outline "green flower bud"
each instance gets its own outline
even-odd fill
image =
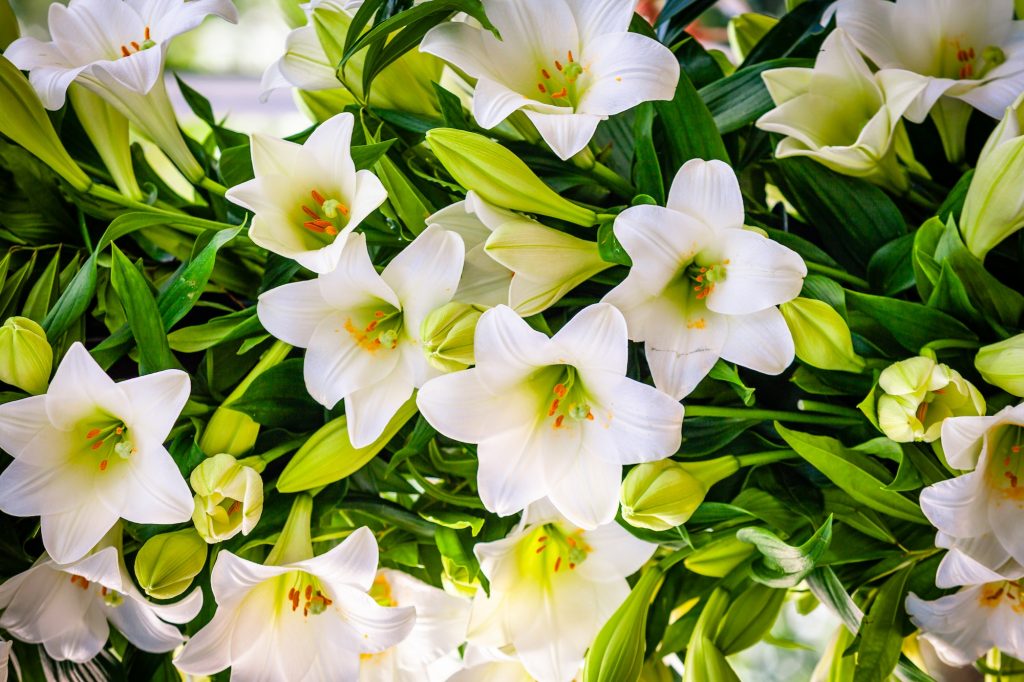
[[[22,389],[31,394],[38,395],[46,392],[48,386],[52,365],[52,349],[41,326],[33,320],[23,317],[10,317],[0,328],[0,381]]]
[[[506,148],[482,135],[448,128],[436,128],[427,132],[426,136],[431,148],[448,171],[465,189],[474,191],[486,201],[497,206],[523,212],[540,214],[587,226],[596,224],[597,220],[594,212],[564,199],[537,177],[522,160]]]
[[[799,297],[778,306],[793,336],[797,358],[806,364],[820,369],[853,372],[862,372],[865,366],[864,360],[854,352],[850,330],[842,316],[828,304],[822,301]]]
[[[74,188],[84,192],[93,183],[71,157],[59,139],[37,94],[22,73],[6,58],[0,56],[0,101],[4,101],[4,112],[0,119],[0,132],[31,153],[62,177]]]
[[[136,577],[141,588],[151,597],[158,599],[170,599],[182,594],[189,586],[196,575],[202,571],[207,557],[207,544],[192,528],[179,531],[156,535],[146,541],[137,554],[134,568]]]
[[[684,565],[692,572],[704,576],[721,578],[728,575],[748,558],[755,550],[754,546],[736,539],[734,535],[713,542],[698,549],[684,559]]]
[[[942,421],[949,417],[977,416],[985,414],[985,401],[979,391],[956,371],[927,357],[917,357],[892,364],[879,375],[878,387],[883,393],[878,399],[876,408],[878,426],[886,436],[897,442],[923,441],[931,443],[940,437]]]
[[[195,493],[192,520],[200,536],[209,543],[221,542],[234,536],[240,531],[247,536],[256,525],[263,510],[263,484],[259,473],[254,468],[241,464],[230,454],[216,454],[198,465],[190,474],[190,483]]]
[[[1024,333],[1003,341],[981,348],[975,359],[975,366],[986,382],[1018,397],[1024,397]]]
[[[253,449],[261,426],[247,415],[222,406],[217,408],[204,430],[199,442],[200,449],[208,455],[224,453],[234,456],[240,455]]]
[[[602,682],[610,680],[637,680],[641,675],[645,654],[645,644],[647,616],[651,603],[663,580],[664,572],[656,566],[647,570],[633,588],[629,595],[599,631],[586,656],[582,677],[582,682]]]
[[[729,456],[703,462],[690,462],[682,463],[667,459],[655,462],[643,463],[631,469],[623,481],[620,491],[623,518],[632,526],[658,531],[663,531],[684,524],[703,501],[708,491],[714,484],[736,472],[739,467],[736,458]]]
[[[133,167],[129,139],[129,124],[126,117],[100,97],[83,86],[72,83],[68,91],[69,98],[81,124],[100,156],[120,192],[127,197],[138,200],[144,195],[137,182]]]
[[[674,682],[674,677],[670,668],[655,657],[652,657],[645,662],[639,678],[637,682]]]
[[[423,321],[420,331],[421,345],[428,362],[433,366],[443,372],[452,372],[464,369],[474,364],[474,340],[476,325],[485,308],[458,302],[451,302],[430,313]]]
[[[743,13],[732,18],[727,25],[727,32],[729,44],[737,55],[737,59],[741,62],[749,52],[778,22],[777,18],[758,13]]]
[[[363,448],[355,448],[351,443],[347,428],[347,419],[344,415],[333,420],[322,427],[305,442],[291,459],[278,479],[277,488],[280,492],[291,493],[309,490],[333,483],[354,473],[375,457],[416,412],[415,395],[399,409],[376,441]]]
[[[685,657],[683,682],[740,682],[722,652],[714,643],[714,635],[729,606],[729,593],[724,589],[716,588],[707,599],[690,639]]]
[[[722,619],[714,640],[715,645],[724,655],[729,656],[744,650],[758,643],[770,630],[778,617],[787,593],[786,589],[777,589],[753,582],[734,599]]]

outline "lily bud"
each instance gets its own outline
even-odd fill
[[[647,617],[651,603],[663,580],[664,572],[656,566],[647,570],[631,591],[629,595],[600,630],[586,656],[582,678],[583,682],[602,682],[606,680],[637,680],[641,675],[645,654],[645,641]]]
[[[195,493],[192,520],[200,536],[210,544],[229,539],[241,531],[243,535],[248,535],[258,522],[263,508],[263,484],[259,473],[254,469],[239,462],[230,454],[217,454],[200,463],[191,473],[190,482]]]
[[[975,366],[986,382],[1018,397],[1024,397],[1024,333],[1003,341],[981,348],[975,359]]]
[[[623,481],[620,492],[623,518],[632,526],[658,531],[668,530],[686,522],[703,501],[708,491],[714,484],[736,472],[739,466],[735,457],[727,456],[704,462],[677,462],[669,459],[640,464],[631,469]]]
[[[799,297],[778,306],[793,337],[797,357],[806,364],[820,369],[860,373],[865,367],[865,361],[854,351],[850,329],[841,315],[829,305],[823,301]]]
[[[347,417],[343,415],[325,424],[305,442],[291,459],[278,479],[277,488],[280,492],[291,493],[309,490],[333,483],[354,473],[375,457],[417,411],[414,396],[400,407],[379,438],[366,447],[356,448],[352,445],[347,428]]]
[[[879,427],[889,438],[897,442],[923,441],[931,443],[939,438],[943,421],[948,417],[977,416],[985,414],[985,401],[979,391],[956,371],[927,357],[915,357],[891,365],[880,374],[878,386],[883,393],[877,403],[877,419]]]
[[[59,139],[36,92],[22,73],[7,59],[0,55],[0,101],[4,101],[4,112],[0,119],[0,132],[31,153],[62,177],[73,187],[79,191],[86,191],[92,182],[71,157]]]
[[[20,388],[33,395],[41,394],[47,392],[52,365],[52,349],[41,326],[33,320],[23,317],[10,317],[0,328],[0,381]]]
[[[120,192],[127,197],[138,200],[144,195],[138,184],[133,168],[129,138],[129,124],[127,118],[110,105],[102,98],[84,87],[73,83],[68,90],[69,98],[83,128],[96,149]]]
[[[241,455],[254,447],[261,426],[247,415],[222,406],[217,408],[204,430],[199,442],[200,449],[208,455],[224,453],[234,456]]]
[[[451,302],[430,313],[423,321],[420,332],[421,346],[429,363],[439,370],[447,373],[462,370],[474,364],[474,339],[477,321],[484,310],[484,307],[455,302]]]
[[[733,600],[721,621],[714,639],[715,645],[724,655],[729,656],[744,650],[758,643],[770,630],[777,619],[787,593],[786,589],[777,589],[753,582]]]
[[[734,535],[713,542],[698,549],[684,559],[684,565],[692,572],[704,576],[721,578],[728,575],[748,558],[755,550],[754,545],[737,540]]]
[[[637,682],[673,682],[674,678],[671,669],[655,657],[652,657],[645,662],[639,678]]]
[[[486,201],[497,206],[527,213],[534,213],[561,219],[578,225],[591,226],[597,222],[595,213],[563,198],[543,182],[525,163],[509,150],[488,138],[478,134],[447,128],[436,128],[426,132],[426,137],[436,156],[456,181],[466,189],[474,191]]]
[[[967,248],[980,259],[984,259],[987,253],[1006,238],[1024,226],[1024,195],[1015,181],[1024,170],[1024,135],[1021,130],[1024,123],[1023,94],[1006,111],[1003,120],[991,135],[983,150],[966,196],[959,226]]]
[[[729,593],[721,588],[716,588],[708,598],[695,626],[688,645],[684,665],[683,682],[739,682],[739,679],[728,663],[723,653],[714,642],[715,634],[729,606]]]
[[[204,567],[208,551],[206,542],[191,528],[179,531],[156,535],[147,540],[137,554],[134,568],[140,587],[151,597],[158,599],[171,599],[183,593]]]

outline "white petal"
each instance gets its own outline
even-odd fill
[[[387,425],[401,407],[412,395],[414,388],[412,378],[404,369],[399,368],[383,380],[374,384],[354,391],[345,397],[345,404],[349,437],[353,446],[357,448],[369,446],[382,435]]]
[[[898,37],[893,34],[895,5],[884,0],[857,0],[840,2],[836,14],[837,26],[847,33],[860,50],[881,68],[900,66]],[[921,19],[928,13],[923,11]]]
[[[1024,563],[1024,524],[1019,523],[1022,510],[1022,505],[1020,501],[1009,498],[1002,498],[989,501],[988,518],[993,533],[998,539],[1000,543],[1018,563]]]
[[[81,417],[92,412],[99,401],[121,403],[115,414],[123,411],[125,400],[119,398],[114,382],[103,371],[81,343],[75,342],[68,350],[57,369],[47,393],[46,407],[51,423],[60,428],[73,428]]]
[[[447,437],[467,443],[478,443],[512,428],[516,428],[537,418],[539,409],[534,395],[531,391],[509,389],[499,392],[492,391],[481,381],[479,369],[470,369],[437,377],[427,382],[420,390],[417,396],[417,405],[424,417],[432,426]]]
[[[109,636],[109,627],[102,610],[94,602],[81,618],[79,627],[73,627],[52,638],[45,640],[43,646],[48,656],[56,661],[66,660],[76,663],[85,663],[93,659],[100,651],[106,643]]]
[[[692,159],[684,164],[677,173],[672,183],[667,202],[667,208],[693,216],[717,232],[726,228],[742,228],[744,220],[743,200],[736,174],[729,165],[719,160],[706,161],[698,159]]]
[[[457,233],[462,239],[467,252],[486,241],[491,231],[471,209],[470,195],[475,196],[471,191],[466,200],[457,202],[439,210],[426,219],[426,225],[438,225],[443,228]]]
[[[604,116],[617,114],[646,101],[669,100],[673,98],[680,74],[679,62],[668,48],[656,41],[636,33],[621,33],[602,36],[597,42],[587,45],[584,54],[584,62],[589,62],[588,78],[592,79],[580,100],[578,108],[579,112]]]
[[[1004,603],[995,609],[987,623],[994,647],[1011,656],[1018,657],[1024,656],[1024,620],[1020,616],[1019,611],[1010,604]]]
[[[757,312],[791,300],[799,295],[807,270],[803,260],[796,252],[755,232],[744,230],[728,230],[719,234],[716,243],[708,250],[714,253],[714,262],[725,263],[725,279],[715,285],[706,299],[706,306],[713,311],[728,315],[744,315]]]
[[[906,599],[906,609],[913,623],[921,628],[929,642],[933,644],[939,657],[948,664],[959,667],[971,664],[981,656],[994,644],[987,639],[987,629],[979,604],[982,586],[963,589],[957,593],[931,601],[922,600],[912,593]]]
[[[221,607],[215,613],[213,619],[190,638],[181,652],[173,661],[174,665],[184,672],[194,675],[211,675],[232,666],[231,649],[231,641],[234,624],[238,613],[232,609]]]
[[[658,545],[639,540],[613,521],[585,532],[584,539],[591,550],[586,560],[577,566],[575,570],[580,577],[595,582],[605,583],[620,580],[636,573],[653,555]]]
[[[469,616],[470,602],[465,598],[454,596],[402,572],[383,568],[379,574],[388,584],[392,598],[397,606],[414,606],[416,610],[416,622],[410,634],[395,650],[401,666],[413,671],[424,664],[434,661],[456,650],[465,639]]]
[[[251,156],[253,169],[257,178],[270,175],[288,177],[302,164],[303,154],[303,146],[274,136],[260,133],[253,133],[251,137]],[[234,195],[239,194],[254,181],[250,181],[229,189],[227,199],[234,201]]]
[[[254,563],[225,550],[220,552],[217,556],[216,562],[211,573],[211,584],[213,592],[219,605],[234,601],[247,594],[255,587],[266,581],[288,572],[289,568],[277,566],[268,566]]]
[[[633,16],[635,3],[630,0],[565,0],[575,17],[581,43],[588,47],[598,39],[609,33],[622,33],[628,30]]]
[[[486,129],[494,128],[514,112],[533,103],[521,94],[510,89],[503,84],[482,77],[477,83],[473,97],[473,115],[480,127]]]
[[[464,22],[446,22],[438,25],[428,31],[424,36],[419,47],[420,51],[436,56],[454,65],[472,77],[501,81],[501,70],[494,65],[491,55],[495,44],[499,44],[489,33],[471,26]]]
[[[777,308],[772,307],[758,312],[746,315],[731,315],[720,318],[728,322],[728,335],[721,349],[721,357],[726,360],[765,374],[778,375],[792,364],[795,354],[795,348],[791,333],[782,315]]]
[[[652,295],[660,294],[667,285],[678,277],[682,269],[708,244],[712,242],[715,234],[705,224],[687,214],[655,206],[642,205],[629,208],[619,214],[614,223],[614,233],[633,261],[630,277],[648,293]]]
[[[986,511],[987,490],[982,473],[972,473],[943,481],[932,485],[922,490],[920,497],[921,508],[926,517],[940,530],[956,538],[966,538],[984,534],[990,531]]]
[[[127,520],[137,523],[170,524],[188,521],[191,517],[194,504],[189,488],[171,456],[162,446],[140,449],[130,463],[130,492],[126,497],[121,515]]]
[[[177,628],[159,619],[147,606],[132,599],[126,599],[119,606],[106,608],[106,617],[135,647],[147,652],[160,653],[171,651],[184,641],[184,637]]]
[[[376,653],[396,644],[403,640],[413,627],[415,619],[415,607],[396,607],[388,608],[381,606],[366,593],[347,586],[343,587],[335,592],[337,607],[350,627],[355,631],[362,653]]]
[[[188,373],[177,370],[165,370],[122,382],[118,385],[130,402],[133,413],[129,428],[145,432],[145,438],[162,443],[170,432],[189,398],[191,385]]]
[[[532,328],[507,306],[498,306],[485,312],[479,319],[475,333],[474,352],[480,382],[488,386],[492,392],[499,392],[517,384],[538,368],[550,364],[549,358],[553,356],[549,338]]]
[[[420,324],[430,312],[450,301],[458,286],[461,275],[465,251],[461,238],[456,234],[433,224],[425,230],[390,262],[381,274],[382,279],[388,284],[401,301],[406,323],[411,329],[413,338],[418,338]]]
[[[361,326],[359,322],[336,312],[324,319],[316,329],[307,350],[304,366],[304,374],[306,389],[315,400],[330,409],[340,400],[359,390],[372,386],[384,380],[396,371],[401,356],[397,350],[383,346],[376,348],[361,345],[353,324]]]
[[[81,468],[31,463],[22,458],[11,462],[0,476],[0,509],[13,516],[35,516],[44,513],[65,512],[79,507],[83,490],[91,492],[93,485],[91,478],[83,478]],[[62,439],[51,441],[60,446],[65,445]],[[53,435],[59,438],[65,434],[53,431]]]
[[[606,115],[597,115],[581,113],[553,114],[540,112],[527,109],[525,113],[537,129],[540,135],[556,155],[563,160],[567,160],[584,149],[593,137],[599,123],[607,117]]]
[[[401,308],[402,304],[394,292],[376,271],[368,253],[365,234],[353,233],[346,240],[336,269],[325,274],[317,280],[320,286],[321,296],[326,302],[338,310],[347,311],[367,305],[372,305],[378,300],[383,301],[396,308]]]
[[[43,514],[40,519],[41,531],[44,546],[48,554],[58,563],[66,564],[80,559],[102,539],[118,519],[105,505],[96,503],[82,505],[78,508],[63,512]]]
[[[985,546],[979,549],[977,541],[965,551],[955,545],[943,558],[936,573],[936,585],[943,589],[964,585],[973,585],[999,581],[1007,578],[989,566],[999,567],[1006,563],[1009,555],[993,535],[980,536]]]
[[[521,55],[527,54],[526,48],[535,53],[535,59],[544,61],[558,59],[565,55],[563,51],[579,45],[579,36],[574,14],[565,0],[548,0],[544,2],[521,2],[517,0],[489,0],[486,7],[487,16],[499,31],[504,44],[517,48]]]
[[[486,508],[502,516],[507,516],[522,510],[530,503],[546,495],[548,490],[546,469],[551,463],[544,460],[552,454],[557,457],[559,453],[548,451],[543,445],[542,439],[538,437],[532,424],[526,424],[520,428],[504,432],[482,441],[478,447],[478,493]]]
[[[626,322],[619,310],[607,303],[599,303],[587,307],[572,318],[552,338],[553,345],[560,347],[560,355],[564,356],[563,364],[571,364],[583,370],[593,370],[625,375],[627,363],[628,343]]]
[[[387,198],[387,190],[377,176],[369,170],[364,169],[356,172],[354,176],[355,185],[354,196],[351,200],[350,215],[345,227],[346,233],[361,224],[363,220],[381,206]]]
[[[359,528],[347,537],[343,542],[322,555],[296,563],[294,567],[308,572],[322,580],[332,589],[345,585],[365,591],[369,591],[373,583],[378,563],[378,548],[376,540],[370,529],[364,526]]]
[[[612,448],[605,446],[598,453],[603,457],[624,464],[657,461],[676,453],[680,446],[684,410],[682,405],[670,396],[654,388],[628,378],[623,378],[605,400],[601,407],[612,414],[609,425],[596,424],[607,429],[602,436],[611,441]]]
[[[980,417],[955,417],[944,420],[942,424],[942,448],[948,463],[956,469],[967,470],[975,469],[982,451],[983,439],[987,431],[994,426],[997,421],[995,417],[982,416]]]
[[[489,307],[510,303],[510,288],[514,273],[489,256],[482,243],[467,251],[458,288],[452,300]]]
[[[40,395],[0,404],[0,448],[15,457],[19,456],[41,429],[51,428],[46,408],[46,395]]]
[[[999,119],[1006,107],[1011,105],[1024,89],[1024,71],[1020,71],[1012,76],[993,79],[957,97],[992,118]]]
[[[286,38],[285,53],[276,64],[281,77],[287,84],[308,91],[324,90],[341,87],[334,67],[330,64],[316,33],[315,27],[310,24],[291,31]],[[268,81],[269,67],[263,81]],[[266,89],[265,85],[261,83],[261,88]]]
[[[582,450],[573,458],[570,453],[562,453],[563,458],[572,458],[569,468],[549,485],[548,497],[557,509],[574,524],[585,529],[591,529],[613,521],[618,507],[618,492],[621,481],[621,465],[612,463],[595,454]]]
[[[332,181],[340,183],[342,187],[354,186],[355,166],[351,156],[351,140],[354,124],[354,116],[346,111],[332,117],[318,126],[303,145],[304,150],[309,150],[331,176]]]
[[[334,312],[335,308],[327,303],[320,294],[321,286],[316,280],[310,280],[282,285],[260,295],[257,304],[257,315],[264,328],[274,336],[291,345],[303,348],[308,347],[317,326],[328,316]]]

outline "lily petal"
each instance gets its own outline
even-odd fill
[[[695,217],[717,233],[727,228],[742,228],[744,221],[744,211],[742,195],[736,175],[729,165],[717,160],[708,161],[693,159],[684,164],[677,173],[672,183],[667,201],[667,208]]]
[[[781,373],[792,364],[795,356],[795,347],[791,333],[782,315],[777,308],[772,307],[749,315],[737,315],[723,316],[728,324],[728,335],[721,349],[722,359],[765,374],[776,375]]]

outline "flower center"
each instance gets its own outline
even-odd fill
[[[137,41],[131,41],[127,44],[120,44],[120,52],[122,57],[129,57],[133,54],[153,47],[157,44],[151,39],[150,32],[150,26],[145,26],[143,38],[141,43]]]
[[[547,371],[554,370],[553,377],[549,378],[552,387],[546,399],[546,414],[554,429],[571,428],[578,422],[593,421],[594,417],[582,382],[575,367],[565,365],[546,369]]]
[[[84,423],[79,425],[79,430],[84,432],[84,450],[87,455],[96,459],[98,468],[102,472],[106,471],[112,462],[129,458],[137,452],[137,447],[130,439],[129,429],[121,420],[104,415],[101,419]]]
[[[691,264],[685,271],[687,277],[693,284],[693,290],[698,300],[703,300],[713,292],[716,284],[725,280],[727,276],[727,267],[730,262],[728,258],[719,263],[704,266],[696,263]]]
[[[206,510],[207,514],[212,518],[215,524],[227,526],[232,525],[233,518],[235,520],[242,510],[243,506],[242,502],[233,498],[223,496],[220,492],[215,492],[207,497]]]
[[[951,41],[951,50],[947,54],[955,57],[955,62],[947,72],[955,73],[960,80],[976,79],[983,79],[991,70],[1006,62],[1006,54],[999,46],[991,45],[984,48],[980,53],[980,57],[973,46],[963,47],[959,39]]]
[[[1009,602],[1014,611],[1024,614],[1024,601],[1022,601],[1022,590],[1021,581],[1005,581],[986,584],[982,589],[979,599],[980,604],[985,607],[995,608],[1005,601]]]
[[[118,607],[124,602],[124,598],[122,594],[114,590],[112,590],[104,586],[100,586],[99,593],[106,604],[111,607]],[[70,577],[70,582],[84,591],[88,591],[91,586],[91,582],[83,576],[72,574]]]
[[[307,203],[302,203],[301,210],[306,218],[302,224],[304,228],[321,242],[328,244],[332,243],[340,231],[337,222],[344,226],[350,214],[349,208],[339,200],[325,197],[318,190],[314,189],[309,193],[312,199],[312,207]]]
[[[372,586],[369,592],[370,596],[380,605],[386,607],[393,607],[398,605],[393,595],[390,584],[384,575],[378,574],[375,578]]]
[[[558,523],[549,523],[538,526],[521,541],[521,561],[525,564],[521,567],[524,573],[545,577],[562,572],[575,570],[579,564],[585,561],[592,550],[582,537],[583,531],[578,529],[568,532]]]
[[[382,348],[393,349],[397,347],[403,325],[404,316],[400,310],[391,306],[386,306],[383,310],[379,309],[374,311],[370,320],[365,326],[357,325],[351,318],[347,318],[344,325],[345,329],[356,342],[358,346],[371,353],[378,351]]]
[[[574,58],[573,52],[569,49],[564,63],[560,60],[555,60],[550,64],[542,65],[539,71],[540,77],[537,83],[538,95],[535,100],[561,107],[575,108],[578,103],[580,93],[577,89],[577,82],[581,75],[585,72],[585,68]]]
[[[293,576],[291,584],[287,593],[286,601],[292,612],[298,612],[301,606],[303,618],[312,615],[318,615],[326,611],[333,602],[328,596],[317,578],[308,573],[300,571],[283,577]]]
[[[1024,425],[1004,425],[997,428],[992,435],[991,446],[991,458],[986,472],[989,485],[1002,496],[1009,499],[1024,500],[1024,481],[1021,481],[1022,473],[1022,444],[1024,444]]]

